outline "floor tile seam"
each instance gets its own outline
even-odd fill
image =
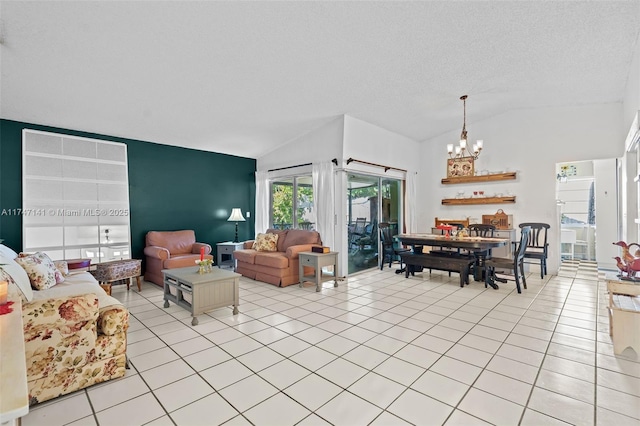
[[[525,407],[528,408],[530,404],[533,393],[536,387],[555,393],[559,395],[573,399],[577,401],[581,401],[566,395],[543,388],[536,385],[539,379],[541,373],[543,369],[544,362],[548,355],[549,346],[552,342],[550,340],[548,344],[537,372],[531,390],[527,399]],[[595,381],[593,385],[594,395],[594,405],[593,424],[596,425],[597,423],[596,408],[596,404],[595,404],[597,396]],[[523,422],[524,415],[524,411],[522,415],[521,415],[519,423]],[[558,323],[556,321],[556,326],[554,327],[553,334],[556,331]],[[564,298],[563,307],[567,299],[568,295]],[[594,367],[594,375],[596,374],[596,370]],[[571,286],[573,288],[573,280]],[[595,350],[594,352],[594,358],[595,356]]]
[[[164,406],[161,402],[156,394],[147,381],[141,373],[143,373],[132,363],[127,362],[130,364],[130,368],[134,368],[137,374],[149,391],[158,404],[169,418],[171,418],[168,410]],[[96,423],[97,425],[101,424],[97,421],[97,414],[94,410],[94,414],[96,414]],[[140,396],[145,395],[144,394],[136,396],[136,398]],[[191,367],[187,362],[187,364],[191,369]],[[160,418],[165,415],[157,417]],[[120,403],[115,406],[120,404]],[[105,410],[100,410],[103,411]]]

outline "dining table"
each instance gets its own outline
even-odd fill
[[[394,237],[402,244],[411,247],[414,254],[422,254],[424,246],[466,250],[472,253],[476,257],[474,272],[474,279],[481,282],[483,278],[483,271],[481,267],[484,261],[491,249],[504,246],[510,243],[509,239],[489,237],[467,236],[457,236],[415,233],[409,234],[399,234]],[[495,289],[499,287],[492,281],[487,283]]]

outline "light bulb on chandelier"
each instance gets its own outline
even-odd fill
[[[463,101],[463,126],[459,142],[459,146],[455,146],[455,155],[454,152],[454,144],[447,144],[447,150],[450,157],[451,158],[473,157],[474,159],[478,158],[483,148],[483,140],[477,140],[473,146],[471,151],[467,144],[466,115],[466,103],[467,95],[464,95],[459,98]]]

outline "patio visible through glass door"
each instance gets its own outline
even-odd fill
[[[380,222],[389,223],[393,235],[397,234],[400,228],[401,206],[401,180],[389,179],[353,173],[348,174],[348,190],[347,194],[348,202],[347,222],[348,230],[348,270],[350,274],[375,267],[379,267],[382,260],[378,226]]]

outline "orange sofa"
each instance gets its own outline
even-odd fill
[[[237,262],[236,271],[246,277],[282,287],[299,283],[299,264],[298,253],[311,250],[311,246],[323,246],[319,232],[295,229],[285,230],[268,229],[267,233],[278,234],[277,251],[273,252],[258,251],[252,248],[253,240],[244,243],[244,249],[234,251],[233,255]]]
[[[164,287],[162,270],[192,266],[196,267],[195,261],[200,259],[200,250],[203,246],[205,250],[205,259],[213,260],[213,256],[211,255],[212,247],[208,244],[196,242],[194,230],[182,230],[178,231],[151,231],[146,234],[146,246],[144,250],[146,261],[144,279]]]

